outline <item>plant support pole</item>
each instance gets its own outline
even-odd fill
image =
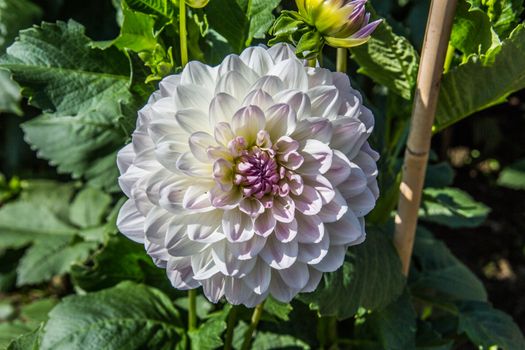
[[[396,225],[394,239],[394,243],[401,259],[404,275],[408,274],[415,236],[418,216],[431,142],[432,130],[438,99],[441,79],[443,72],[444,63],[456,8],[457,0],[432,0],[427,25],[420,64],[411,121],[411,126],[406,148],[397,214],[395,218]]]

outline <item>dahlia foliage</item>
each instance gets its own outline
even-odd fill
[[[270,48],[250,47],[238,55],[229,55],[217,68],[191,61],[180,74],[166,77],[141,111],[131,143],[119,152],[120,186],[129,199],[121,209],[118,219],[119,230],[133,240],[144,244],[147,251],[159,267],[164,267],[173,286],[179,289],[192,289],[201,286],[209,301],[217,302],[224,296],[228,302],[252,307],[271,295],[279,301],[288,302],[298,293],[315,291],[323,272],[332,272],[342,265],[348,247],[363,242],[365,238],[364,216],[374,207],[378,194],[376,162],[379,156],[366,142],[375,124],[371,111],[363,105],[361,95],[351,87],[348,75],[321,68],[310,68],[295,56],[293,47],[281,43]]]

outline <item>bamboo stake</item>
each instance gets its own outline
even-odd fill
[[[447,48],[450,37],[457,0],[432,0],[427,25],[423,47],[412,114],[411,127],[407,143],[403,168],[403,176],[400,188],[400,195],[397,214],[395,218],[396,226],[394,237],[394,243],[401,258],[404,275],[408,275],[416,229],[419,209],[431,142],[432,131],[439,93],[440,85]]]

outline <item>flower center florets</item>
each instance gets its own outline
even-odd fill
[[[272,149],[264,150],[254,145],[250,150],[243,151],[241,156],[236,160],[235,170],[234,183],[241,187],[242,194],[246,197],[252,196],[259,199],[268,194],[274,195],[279,193],[279,182],[281,178],[279,174],[279,166],[275,158],[275,153]]]

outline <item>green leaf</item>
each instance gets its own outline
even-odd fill
[[[278,301],[270,297],[266,301],[264,305],[264,311],[275,318],[277,322],[284,321],[289,321],[289,314],[292,312],[293,308],[290,304],[286,304]]]
[[[71,277],[74,285],[86,291],[95,291],[107,288],[112,287],[121,282],[127,280],[149,284],[157,286],[163,286],[163,289],[173,289],[168,281],[164,270],[159,268],[154,265],[151,259],[146,253],[143,246],[132,241],[120,235],[110,237],[104,247],[100,250],[96,252],[91,261],[85,264],[77,264],[72,266],[71,271]]]
[[[174,15],[175,6],[173,5],[172,0],[122,0],[128,5],[130,9],[148,14],[166,17],[166,18],[171,19]]]
[[[520,17],[524,9],[522,0],[468,0],[472,5],[482,9],[482,10],[486,11],[497,33],[502,37],[506,37],[508,34],[520,20]]]
[[[19,321],[7,323],[0,323],[0,349],[6,348],[13,340],[22,335],[31,331],[31,328],[25,324]]]
[[[490,50],[487,54],[480,57],[475,55],[471,56],[467,62],[451,70],[443,76],[437,110],[435,127],[435,131],[441,130],[476,112],[505,101],[510,94],[525,88],[525,60],[517,60],[516,57],[523,57],[525,53],[525,25],[521,24],[513,31],[510,37],[502,42],[501,46]],[[480,90],[480,86],[485,87]]]
[[[458,4],[454,21],[450,42],[452,46],[467,55],[472,54],[484,53],[490,48],[492,41],[491,23],[488,15],[479,8],[471,7],[465,0],[461,0]]]
[[[7,350],[39,350],[39,339],[41,334],[42,328],[38,328],[29,333],[25,333],[11,342],[7,348]]]
[[[31,1],[25,0],[0,0],[0,52],[3,53],[6,47],[10,45],[20,30],[28,27],[40,18],[42,14],[41,9]]]
[[[452,228],[477,227],[481,225],[485,220],[491,209],[482,203],[473,200],[471,196],[462,190],[455,188],[426,188],[423,194],[423,203],[419,215],[422,220],[447,226]]]
[[[103,217],[112,201],[111,196],[95,188],[88,187],[78,193],[71,205],[70,212],[70,221],[82,228],[94,227],[101,224]]]
[[[54,276],[63,274],[69,271],[71,265],[75,262],[84,260],[89,256],[90,252],[96,248],[97,243],[80,241],[72,244],[70,239],[65,239],[61,237],[55,237],[37,241],[26,252],[17,269],[18,276],[17,281],[18,286],[43,282],[50,279]]]
[[[459,332],[465,332],[469,339],[476,345],[483,348],[488,349],[495,345],[504,350],[525,349],[525,340],[522,333],[511,317],[501,311],[492,308],[489,304],[480,302],[464,302],[459,305],[460,314],[459,315]]]
[[[418,227],[414,247],[414,255],[409,285],[412,293],[416,295],[435,299],[437,294],[442,299],[451,301],[458,300],[468,300],[487,301],[487,294],[481,281],[460,261],[454,256],[444,243],[434,238],[430,232],[422,227]]]
[[[114,48],[103,50],[91,48],[92,41],[84,35],[84,27],[74,21],[67,23],[59,22],[55,24],[43,23],[41,27],[37,27],[21,31],[19,39],[7,50],[7,54],[0,61],[0,67],[10,70],[15,81],[22,86],[24,94],[28,96],[31,104],[45,111],[45,114],[24,124],[25,139],[38,151],[39,156],[49,159],[51,163],[58,166],[59,172],[71,173],[74,178],[84,176],[95,186],[113,190],[117,189],[116,180],[118,173],[115,166],[115,153],[124,143],[128,134],[128,129],[132,127],[135,115],[126,116],[122,111],[122,105],[135,102],[129,90],[130,78],[129,60],[123,53]]]
[[[370,326],[382,345],[382,349],[397,350],[406,350],[415,349],[416,322],[417,316],[408,292],[405,292],[396,300],[383,309],[372,313],[367,319],[366,323]]]
[[[223,343],[221,336],[227,327],[226,319],[231,309],[231,305],[226,305],[223,309],[209,316],[209,318],[202,324],[201,324],[197,330],[191,331],[188,334],[190,338],[191,349],[196,350],[212,350],[221,347]]]
[[[401,265],[397,253],[390,240],[384,233],[368,229],[367,237],[364,243],[350,248],[344,265],[336,272],[324,274],[323,278],[316,292],[300,294],[300,300],[310,303],[311,308],[317,310],[321,316],[336,316],[339,320],[351,317],[356,313],[359,307],[374,310],[382,308],[397,298],[402,292],[406,281],[401,273]]]
[[[57,304],[57,300],[53,298],[47,298],[34,301],[22,307],[20,314],[20,318],[21,318],[27,323],[31,326],[37,326],[43,322],[47,321],[49,311]]]
[[[443,162],[435,164],[429,164],[427,170],[425,178],[425,187],[444,187],[452,185],[455,175],[454,171],[448,162]]]
[[[0,69],[0,91],[3,91],[0,95],[0,112],[7,112],[19,115],[23,114],[19,104],[22,97],[20,93],[20,88],[11,78],[9,73]]]
[[[250,45],[251,38],[255,38],[264,39],[265,35],[275,19],[275,17],[273,14],[273,10],[280,4],[281,0],[251,0],[249,10],[247,14],[250,21],[248,36],[248,43],[247,41],[246,46]]]
[[[179,314],[172,304],[169,298],[158,290],[130,282],[124,282],[113,288],[82,296],[73,296],[65,298],[62,302],[51,311],[49,320],[44,329],[40,350],[73,350],[124,349],[130,350],[137,349],[184,349],[186,342]]]
[[[124,18],[120,34],[113,42],[115,46],[121,49],[128,48],[136,52],[139,52],[147,50],[153,50],[157,44],[157,40],[154,35],[155,19],[153,16],[130,10],[126,8],[123,8],[123,14]]]
[[[501,172],[498,178],[498,185],[501,186],[517,190],[525,190],[525,159],[522,159],[504,168]]]
[[[15,248],[23,246],[35,240],[47,240],[56,237],[63,239],[67,239],[71,237],[76,233],[76,229],[70,225],[58,219],[50,209],[36,203],[20,201],[7,204],[0,209],[0,230],[2,233],[2,238],[0,242],[0,247],[7,248]]]
[[[311,348],[307,343],[302,340],[297,338],[292,335],[282,334],[261,331],[257,333],[252,345],[252,349],[263,350],[269,350],[292,349],[297,349],[310,350]]]
[[[358,72],[368,76],[377,83],[385,86],[393,92],[408,100],[412,99],[414,93],[417,76],[419,60],[418,53],[406,38],[395,34],[390,26],[384,21],[375,31],[368,43],[351,49],[352,58],[360,65]]]
[[[36,203],[47,208],[56,215],[56,217],[65,222],[69,221],[69,214],[70,202],[78,186],[76,183],[61,183],[56,181],[32,179],[33,180],[24,180],[22,183],[23,190],[19,197],[20,201]]]
[[[213,0],[202,10],[206,13],[210,28],[218,33],[227,40],[229,44],[236,53],[238,53],[242,51],[248,38],[249,19],[236,1],[226,0]]]

